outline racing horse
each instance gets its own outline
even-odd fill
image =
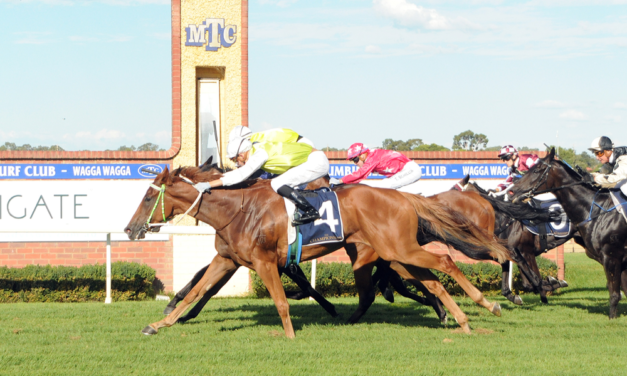
[[[495,197],[489,196],[488,192],[474,182],[468,183],[469,175],[458,183],[464,191],[480,193],[484,198],[494,205],[496,226],[495,235],[502,239],[507,240],[508,248],[514,248],[518,250],[536,275],[540,276],[540,271],[536,261],[536,257],[567,242],[577,234],[576,226],[571,226],[569,232],[566,236],[559,238],[547,233],[544,245],[540,235],[536,235],[527,230],[521,220],[528,220],[542,224],[551,220],[550,214],[543,210],[534,208],[529,205],[512,204]],[[546,295],[547,291],[554,291],[555,289],[568,286],[567,282],[548,279],[542,281],[542,288],[536,289],[527,277],[527,273],[521,273],[524,290],[529,292],[534,291],[540,294],[542,303],[549,303]],[[507,281],[510,271],[508,262],[501,266],[503,270],[502,281]],[[509,287],[505,282],[502,287],[504,296]],[[515,303],[522,304],[522,300],[517,296]]]
[[[513,189],[513,202],[519,202],[542,193],[552,192],[556,197],[571,220],[576,226],[582,238],[575,237],[575,241],[579,242],[586,250],[586,254],[603,265],[606,276],[609,293],[609,319],[618,318],[618,303],[621,299],[620,290],[627,291],[627,252],[625,248],[627,240],[627,223],[615,206],[607,189],[598,189],[584,179],[583,171],[577,172],[566,163],[560,160],[554,159],[555,151],[553,147],[549,153],[527,172],[516,184]]]
[[[442,301],[466,333],[470,333],[468,319],[435,277],[423,268],[434,269],[451,275],[474,301],[496,315],[500,315],[500,306],[487,300],[464,276],[447,255],[435,255],[423,250],[415,238],[420,231],[469,254],[487,252],[500,260],[509,259],[507,251],[464,217],[437,203],[418,196],[360,185],[335,188],[344,225],[344,242],[303,247],[301,260],[305,261],[325,255],[343,247],[353,247],[357,244],[362,244],[373,248],[380,257],[388,261],[398,261],[406,270],[405,279],[418,279]],[[287,214],[283,207],[283,199],[274,193],[267,181],[252,180],[230,187],[222,187],[203,194],[197,209],[192,212],[194,217],[211,225],[230,246],[226,251],[216,256],[202,278],[179,305],[167,317],[144,328],[143,334],[156,334],[160,328],[173,325],[186,309],[204,295],[217,293],[241,265],[256,271],[266,286],[277,307],[287,338],[295,338],[285,294],[280,281],[278,266],[287,262]],[[130,240],[143,237],[150,228],[150,224],[167,222],[171,218],[190,209],[198,193],[195,188],[184,180],[183,176],[191,182],[210,181],[221,177],[222,173],[214,168],[204,171],[197,167],[183,167],[171,173],[167,168],[155,178],[125,230]],[[377,217],[368,215],[369,208],[378,207]]]

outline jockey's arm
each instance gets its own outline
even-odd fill
[[[363,180],[375,169],[376,165],[372,159],[368,157],[362,167],[350,174],[345,176],[340,179],[345,184],[354,184],[358,183]]]
[[[261,148],[252,154],[243,166],[235,170],[227,172],[220,179],[209,182],[212,189],[221,186],[231,186],[243,182],[251,176],[262,167],[269,157],[266,151]]]
[[[597,173],[593,174],[595,182],[600,185],[604,188],[610,188],[614,187],[616,183],[622,180],[627,179],[627,156],[622,156],[617,159],[617,166],[612,173],[607,175]]]

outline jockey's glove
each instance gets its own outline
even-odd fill
[[[331,178],[330,179],[329,183],[332,185],[340,185],[344,184],[342,180],[341,179]]]
[[[211,187],[209,182],[201,182],[196,184],[192,186],[199,191],[201,193],[210,191]]]

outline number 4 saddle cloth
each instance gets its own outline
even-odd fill
[[[285,199],[286,210],[288,214],[288,243],[291,244],[298,240],[297,231],[302,237],[302,246],[338,242],[342,242],[344,238],[342,221],[338,203],[337,195],[328,188],[321,188],[313,191],[300,191],[301,195],[306,198],[311,205],[319,211],[321,218],[313,222],[294,227],[291,223],[296,210],[295,205],[290,201]]]

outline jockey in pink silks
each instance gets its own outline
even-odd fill
[[[365,145],[361,143],[356,143],[350,146],[347,155],[347,159],[358,165],[359,169],[350,174],[339,179],[331,178],[330,183],[335,185],[344,184],[354,184],[359,183],[380,188],[397,189],[408,192],[415,193],[415,185],[421,177],[421,171],[419,165],[402,154],[396,151],[377,149],[370,149]],[[371,172],[376,172],[387,177],[383,179],[374,179],[366,180],[366,178]]]
[[[506,191],[512,184],[513,178],[517,175],[523,175],[538,162],[539,158],[536,154],[519,154],[517,149],[511,145],[507,145],[502,147],[499,153],[498,157],[507,164],[510,169],[510,174],[505,181],[497,186],[496,192]]]

